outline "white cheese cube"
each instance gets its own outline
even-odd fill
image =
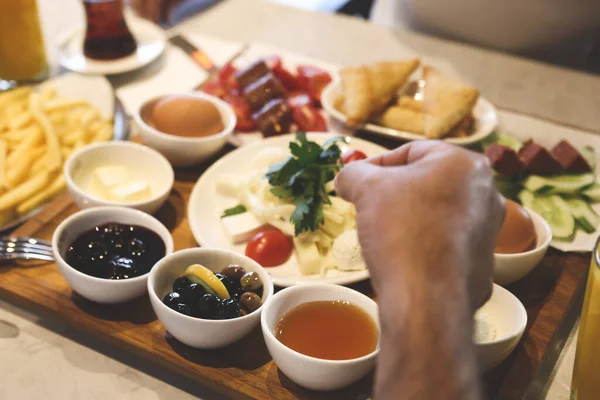
[[[242,188],[246,181],[245,177],[242,175],[230,173],[226,173],[219,176],[215,183],[216,188],[216,192],[221,195],[231,197],[237,197],[237,194],[241,188]]]
[[[224,233],[232,244],[235,244],[247,242],[262,229],[267,225],[260,222],[251,212],[247,212],[222,218],[221,221]]]
[[[109,200],[119,202],[134,202],[146,200],[152,196],[150,186],[146,182],[142,181],[134,181],[126,183],[113,187],[109,192]]]
[[[103,167],[95,168],[93,175],[93,189],[99,197],[108,198],[110,189],[118,185],[123,184],[129,181],[129,172],[124,166],[107,166]]]
[[[293,241],[297,259],[300,267],[300,272],[304,275],[311,275],[320,273],[321,261],[321,257],[316,243],[311,239],[295,237]]]

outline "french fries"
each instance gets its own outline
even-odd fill
[[[112,121],[103,120],[98,110],[88,103],[84,101],[61,97],[53,86],[45,85],[38,90],[26,86],[6,92],[0,93],[0,226],[21,215],[25,215],[49,201],[65,188],[65,180],[62,169],[65,160],[74,150],[93,142],[110,140],[113,135]]]

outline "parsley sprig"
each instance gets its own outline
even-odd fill
[[[269,182],[272,186],[271,191],[275,196],[284,200],[292,200],[296,207],[290,219],[294,225],[296,236],[305,231],[316,231],[324,223],[323,204],[332,204],[325,189],[325,185],[332,180],[342,167],[341,151],[336,142],[342,138],[333,138],[326,141],[322,146],[317,143],[307,140],[306,133],[300,132],[296,134],[296,142],[291,142],[289,146],[292,156],[280,163],[272,165],[266,175]]]

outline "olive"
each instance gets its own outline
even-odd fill
[[[178,303],[175,309],[175,310],[185,315],[192,316],[192,311],[190,307],[186,304],[182,303]]]
[[[244,316],[248,314],[248,313],[245,309],[241,309],[240,312],[240,316]]]
[[[236,281],[231,279],[227,276],[220,273],[216,273],[215,275],[223,284],[226,288],[230,296],[235,298],[238,299],[239,297],[238,293],[240,289],[239,279],[238,281]]]
[[[204,294],[198,301],[196,305],[196,316],[200,318],[211,319],[217,319],[218,308],[220,301],[218,297],[212,294]]]
[[[164,297],[163,302],[166,305],[170,308],[176,310],[176,308],[180,301],[180,297],[179,293],[175,292],[170,292]]]
[[[180,293],[183,301],[189,304],[193,304],[197,302],[202,296],[206,294],[206,291],[203,286],[195,283],[191,283],[183,289]]]
[[[191,282],[189,280],[186,276],[182,276],[182,277],[176,279],[173,284],[173,291],[180,293],[182,293],[184,288],[185,288],[190,285]]]
[[[260,297],[256,293],[250,292],[245,292],[240,298],[240,305],[242,308],[250,313],[256,310],[262,305],[262,301]]]
[[[262,287],[262,283],[258,274],[259,273],[253,272],[255,271],[250,271],[243,275],[241,279],[240,280],[241,287],[248,291],[253,291],[258,289]]]
[[[239,317],[241,312],[239,303],[233,298],[229,298],[227,299],[223,299],[219,302],[217,318],[220,319],[230,319]]]
[[[233,280],[238,280],[238,282],[245,273],[246,275],[246,270],[242,267],[236,264],[231,264],[225,268],[221,271],[221,275],[222,274]]]

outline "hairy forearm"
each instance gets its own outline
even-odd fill
[[[439,250],[427,253],[422,259],[401,261],[413,264],[399,274],[390,274],[377,285],[380,308],[381,330],[381,347],[388,350],[379,354],[375,391],[375,398],[379,400],[390,399],[419,399],[476,400],[480,397],[474,350],[472,342],[472,322],[465,290],[458,276],[454,276],[459,269],[450,263],[461,262],[460,257],[453,257]]]

